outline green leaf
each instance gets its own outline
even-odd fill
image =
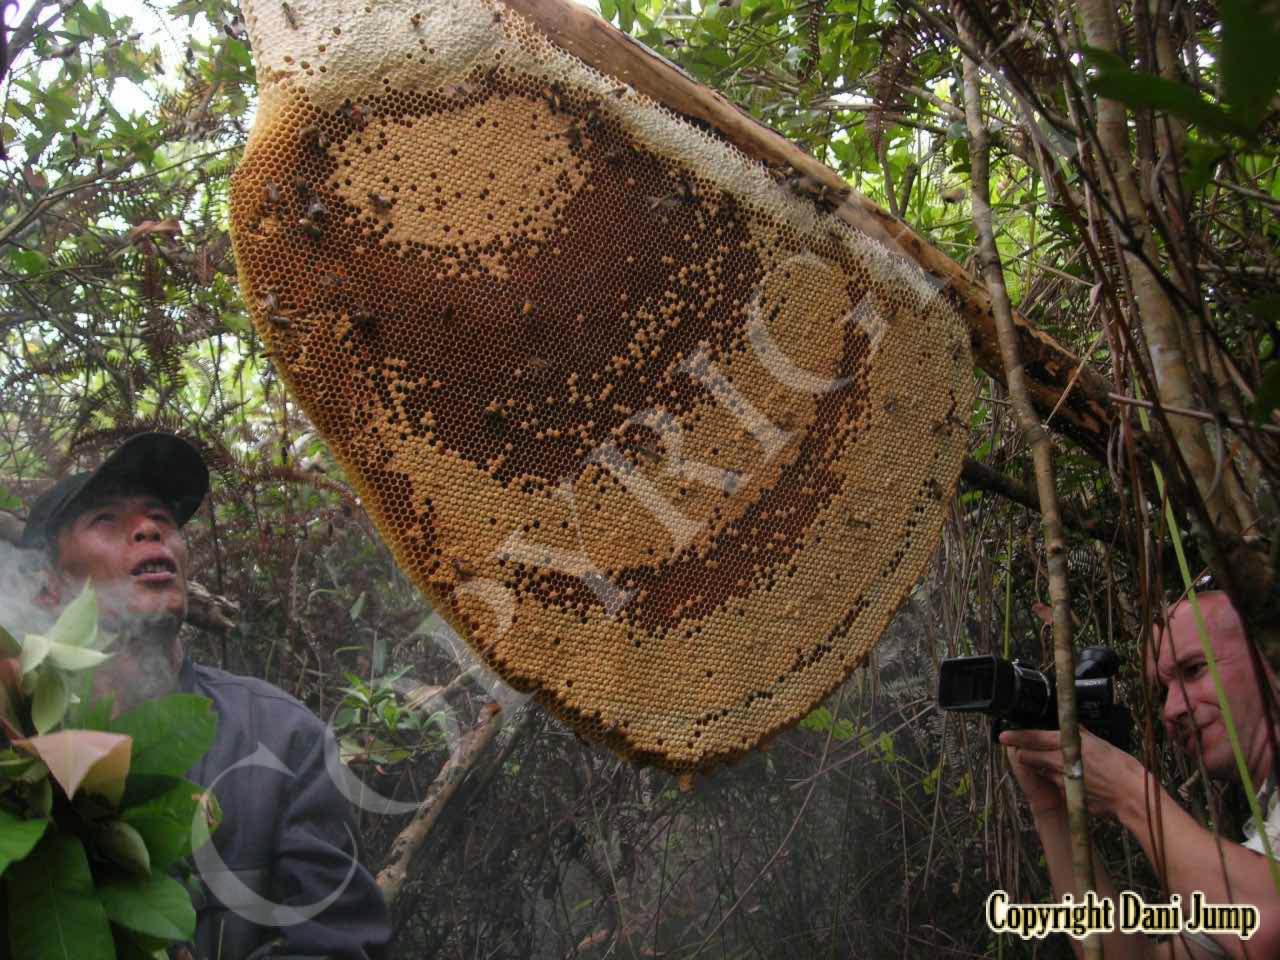
[[[64,676],[59,670],[47,667],[40,672],[32,704],[32,721],[38,734],[44,734],[50,732],[61,722],[68,708],[70,697],[69,690]]]
[[[1269,420],[1273,411],[1280,407],[1280,362],[1272,361],[1266,368],[1261,383],[1256,391],[1251,413],[1255,425],[1260,425]]]
[[[49,647],[48,658],[49,662],[60,669],[73,672],[81,671],[95,667],[114,655],[110,653],[106,653],[91,649],[51,642]]]
[[[155,874],[148,881],[127,883],[113,882],[101,885],[97,891],[110,921],[127,930],[166,940],[190,940],[194,934],[196,916],[190,896],[184,887],[172,878],[162,874]]]
[[[96,637],[98,626],[98,616],[96,596],[91,585],[87,583],[79,595],[64,609],[46,637],[51,643],[70,647],[92,647]]]
[[[149,876],[153,870],[146,842],[140,832],[132,825],[122,820],[113,820],[102,823],[95,832],[94,840],[97,850],[106,857],[137,876]]]
[[[135,828],[145,841],[153,870],[164,871],[174,862],[189,854],[195,847],[192,834],[192,822],[205,790],[195,784],[183,779],[166,791],[136,806],[128,807],[121,811],[120,818]]]
[[[1198,141],[1189,137],[1183,152],[1184,169],[1182,179],[1185,192],[1189,195],[1196,195],[1207,186],[1212,176],[1214,167],[1229,151],[1219,143]]]
[[[1222,43],[1218,62],[1223,84],[1223,96],[1233,115],[1249,132],[1255,131],[1265,118],[1280,81],[1280,23],[1273,12],[1265,11],[1263,0],[1220,0],[1218,8],[1222,26]]]
[[[7,629],[0,627],[0,657],[5,658],[20,657],[22,650],[22,646],[12,635]]]
[[[208,699],[194,695],[178,694],[144,703],[113,721],[111,730],[133,737],[133,756],[130,779],[125,795],[126,805],[151,797],[171,786],[167,780],[183,777],[211,746],[216,732],[217,718]]]
[[[53,832],[46,835],[27,858],[13,865],[5,874],[10,945],[13,956],[27,960],[83,960],[114,957],[110,927],[104,907],[93,894],[94,884],[86,854],[80,840],[69,834]]]
[[[40,764],[38,760],[28,755],[19,753],[13,749],[0,750],[0,779],[16,780],[25,780],[24,775],[31,769],[34,764]]]
[[[23,505],[21,500],[4,487],[0,487],[0,509],[10,510],[11,511],[20,509]]]
[[[1089,82],[1090,91],[1101,97],[1118,101],[1131,108],[1146,108],[1171,113],[1210,131],[1220,134],[1247,134],[1248,130],[1241,122],[1217,105],[1205,100],[1192,87],[1151,74],[1131,71],[1105,70]]]
[[[0,807],[0,873],[6,871],[13,862],[23,860],[42,838],[50,822],[46,819],[22,819]]]
[[[367,592],[363,590],[350,609],[349,614],[351,620],[354,621],[358,619],[364,608],[367,598]]]
[[[14,249],[7,254],[10,261],[18,270],[30,276],[42,273],[47,269],[48,263],[45,257],[37,251],[29,250]]]
[[[20,669],[24,677],[39,667],[49,653],[50,642],[46,636],[39,634],[27,634],[24,639],[20,662]]]

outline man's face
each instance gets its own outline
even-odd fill
[[[187,548],[170,507],[153,496],[139,493],[108,496],[93,503],[57,532],[56,582],[60,588],[58,600],[65,603],[89,579],[94,585],[104,626],[116,630],[171,617],[181,624],[187,609]]]
[[[1238,773],[1217,693],[1200,641],[1194,612],[1188,603],[1181,603],[1171,612],[1165,630],[1160,634],[1153,678],[1166,690],[1162,715],[1167,732],[1180,749],[1192,756],[1200,755],[1207,773],[1215,779],[1236,780]],[[1257,787],[1270,771],[1271,758],[1263,703],[1242,623],[1224,593],[1207,593],[1198,597],[1211,646],[1247,765]]]

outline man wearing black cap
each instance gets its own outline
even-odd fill
[[[389,936],[385,906],[371,875],[356,863],[348,807],[325,770],[326,729],[302,704],[268,683],[193,664],[185,655],[178,631],[186,615],[188,554],[181,529],[202,503],[209,485],[208,470],[195,447],[170,434],[149,433],[130,438],[95,471],[64,478],[32,506],[22,541],[24,547],[43,550],[49,562],[39,602],[53,610],[71,600],[88,580],[95,586],[103,628],[116,634],[113,658],[98,669],[94,689],[114,696],[118,710],[166,693],[189,692],[211,698],[219,718],[215,744],[189,776],[200,785],[213,786],[223,811],[223,824],[214,835],[217,869],[199,869],[210,895],[199,911],[195,950],[200,960],[257,960],[261,957],[330,957],[336,960],[383,958]]]

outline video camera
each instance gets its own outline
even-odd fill
[[[1058,730],[1057,688],[1055,678],[1018,661],[1011,662],[993,655],[946,658],[940,665],[938,704],[943,710],[983,713],[993,718],[992,735],[994,740],[1005,727]],[[1130,743],[1131,719],[1128,708],[1115,702],[1114,678],[1121,664],[1117,653],[1109,647],[1095,646],[1082,649],[1075,670],[1075,696],[1080,722],[1093,733],[1126,751]]]

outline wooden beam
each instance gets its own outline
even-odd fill
[[[799,178],[808,178],[833,197],[846,197],[833,213],[849,225],[911,260],[942,285],[941,292],[967,322],[975,364],[1004,384],[1006,377],[1000,354],[989,296],[956,262],[918,236],[904,223],[853,190],[838,174],[716,92],[693,79],[679,67],[570,0],[503,0],[505,5],[537,26],[558,46],[595,69],[635,88],[704,128],[709,127],[752,159]],[[1080,369],[1080,360],[1046,333],[1015,312],[1014,321],[1032,400],[1042,419],[1053,415],[1049,425],[1072,438],[1095,457],[1103,460],[1114,415],[1107,381],[1090,368]]]

